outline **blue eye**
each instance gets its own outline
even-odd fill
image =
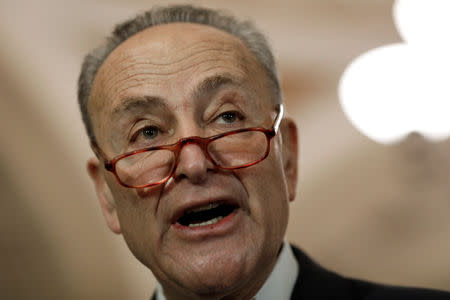
[[[157,127],[153,126],[148,126],[142,129],[142,136],[145,138],[150,140],[155,138],[159,133],[159,131]]]

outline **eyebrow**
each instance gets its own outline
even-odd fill
[[[125,98],[121,103],[121,104],[114,108],[112,114],[114,116],[119,116],[125,113],[130,113],[134,111],[152,108],[153,107],[166,107],[165,101],[162,97],[154,96],[145,95],[147,96],[142,96]],[[193,99],[200,99],[217,91],[221,88],[228,85],[232,85],[239,86],[241,85],[237,79],[233,76],[229,74],[222,74],[220,75],[214,75],[205,79],[198,84],[194,89],[192,93]]]
[[[223,74],[219,75],[208,77],[195,87],[192,94],[194,99],[200,99],[207,95],[210,95],[218,90],[223,87],[228,85],[232,85],[239,86],[241,85],[237,79],[233,76],[229,74]]]
[[[125,98],[121,103],[121,104],[114,108],[112,113],[114,116],[132,112],[136,110],[147,109],[154,107],[165,107],[164,101],[161,97],[153,96],[140,96],[136,97]]]

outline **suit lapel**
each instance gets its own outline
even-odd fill
[[[298,248],[292,246],[294,254],[299,264],[299,275],[297,278],[293,292],[291,296],[291,300],[307,300],[312,299],[316,300],[325,299],[351,299],[351,281],[340,276],[323,268],[317,264]]]

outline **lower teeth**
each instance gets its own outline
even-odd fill
[[[211,220],[200,223],[192,223],[188,225],[188,226],[192,228],[193,227],[203,226],[210,225],[217,223],[224,218],[222,217],[224,216],[218,216],[218,217],[211,219]]]

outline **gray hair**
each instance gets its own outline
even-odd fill
[[[174,5],[176,6],[160,7],[152,9],[129,20],[117,25],[111,35],[107,39],[105,43],[92,51],[84,58],[78,82],[78,100],[83,120],[90,140],[94,142],[95,138],[87,107],[89,98],[95,77],[99,69],[111,52],[123,42],[133,35],[145,29],[159,24],[163,24],[179,22],[185,22],[203,24],[220,29],[237,37],[244,42],[250,51],[262,65],[267,74],[273,90],[275,101],[281,103],[281,92],[274,59],[270,48],[263,34],[259,31],[248,21],[238,21],[233,17],[218,11],[205,8],[195,7],[188,5]]]

